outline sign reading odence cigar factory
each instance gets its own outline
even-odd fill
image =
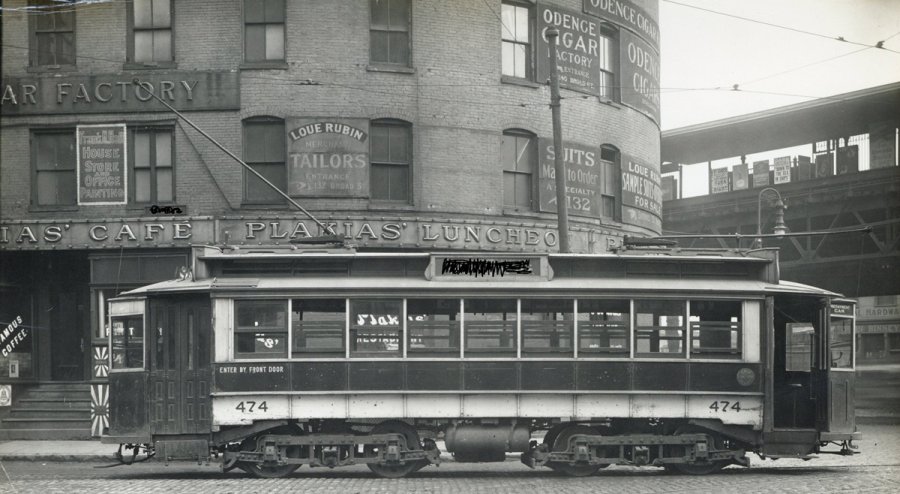
[[[550,53],[551,45],[545,33],[551,26],[559,29],[556,50],[560,86],[572,90],[598,95],[602,93],[600,74],[600,23],[598,19],[570,10],[549,5],[538,4],[538,31],[537,82],[543,82],[549,79],[551,69],[550,64]]]
[[[287,119],[289,153],[288,154],[288,194],[292,196],[320,196],[367,197],[369,190],[369,162],[368,119],[306,118],[300,117]]]
[[[81,125],[77,127],[76,138],[78,198],[78,205],[110,205],[126,203],[127,178],[126,155],[126,124],[113,124],[111,125]]]

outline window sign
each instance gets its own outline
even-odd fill
[[[84,125],[77,128],[77,161],[78,205],[106,205],[125,204],[127,179],[126,166],[126,126],[122,124],[110,125]]]
[[[566,173],[567,187],[567,192],[566,196],[569,214],[598,218],[602,217],[602,202],[599,191],[601,190],[599,150],[595,148],[575,143],[564,143],[563,150],[563,162]],[[557,208],[556,184],[555,179],[555,152],[552,139],[539,139],[540,161],[540,188],[539,192],[540,210],[547,212],[555,212]]]
[[[780,157],[774,159],[774,184],[788,183],[790,182],[791,174],[791,157]]]
[[[538,5],[538,27],[539,31],[537,65],[538,70],[537,81],[542,82],[548,80],[550,75],[550,43],[545,32],[552,27],[556,27],[560,32],[557,42],[557,59],[560,87],[592,94],[601,94],[600,67],[600,24],[599,19],[566,9],[545,5]]]
[[[369,192],[369,136],[368,119],[336,119],[294,118],[286,120],[288,132],[288,194],[298,197],[314,196],[367,197]]]

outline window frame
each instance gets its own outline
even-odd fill
[[[397,119],[377,119],[370,121],[369,130],[370,141],[369,156],[369,201],[375,203],[389,205],[411,205],[413,201],[413,165],[415,158],[413,154],[415,146],[413,141],[414,136],[412,123]],[[403,128],[407,134],[407,161],[403,162],[388,160],[375,161],[373,149],[375,141],[372,130],[376,127],[395,128]],[[390,170],[405,167],[407,179],[406,188],[406,199],[390,199],[390,179],[388,179],[388,198],[374,197],[374,186],[375,174],[373,170],[377,167],[384,167]]]
[[[44,210],[77,209],[78,186],[77,181],[77,154],[76,129],[67,127],[59,128],[33,129],[30,134],[31,168],[31,198],[30,205],[32,209]],[[40,136],[51,136],[70,135],[73,146],[73,163],[71,169],[57,170],[38,170],[38,149]],[[60,174],[71,173],[70,179],[73,184],[71,202],[58,202],[50,204],[40,204],[39,173]]]
[[[349,321],[347,343],[346,348],[350,359],[383,359],[400,358],[404,357],[405,319],[405,297],[380,296],[371,297],[351,297],[347,306],[347,313]],[[389,324],[384,326],[386,332],[396,331],[397,349],[376,350],[366,349],[361,350],[357,349],[358,329],[366,326],[354,323],[354,315],[360,315],[353,305],[357,303],[368,304],[399,304],[398,322],[396,326]],[[370,314],[374,319],[374,314]]]
[[[393,68],[404,69],[409,69],[413,68],[412,37],[413,13],[413,2],[410,0],[387,0],[389,4],[388,8],[392,7],[394,2],[401,1],[405,2],[407,7],[407,21],[405,29],[396,28],[390,25],[386,28],[380,28],[376,29],[374,23],[374,12],[373,3],[378,0],[371,0],[368,2],[369,8],[369,63],[371,67],[381,67],[389,70]],[[406,32],[407,46],[406,51],[408,58],[405,62],[395,62],[375,60],[373,56],[373,32],[386,33],[391,33]],[[388,59],[390,59],[392,51],[388,48]]]
[[[147,322],[145,314],[136,312],[125,314],[107,314],[109,325],[109,333],[107,337],[109,348],[109,366],[110,372],[144,371],[148,368]],[[139,319],[141,324],[140,346],[141,366],[130,366],[116,367],[116,345],[113,343],[116,337],[114,324],[116,319],[123,320],[130,320]],[[127,342],[124,347],[125,351],[125,359],[127,364],[128,347]]]
[[[624,358],[630,356],[632,349],[633,318],[632,313],[632,298],[576,297],[577,303],[576,317],[578,332],[576,345],[579,357],[596,358]],[[624,311],[619,312],[624,315],[624,320],[620,322],[612,321],[602,321],[601,329],[607,334],[603,336],[611,342],[615,337],[609,335],[609,330],[624,330],[624,348],[619,349],[611,346],[594,348],[582,346],[582,342],[585,337],[585,329],[592,320],[589,319],[591,312],[583,309],[593,302],[611,304],[624,304]],[[580,319],[581,314],[587,315],[588,319]],[[624,328],[616,328],[620,323]],[[612,312],[607,309],[604,314]]]
[[[716,358],[721,359],[741,359],[743,355],[745,325],[744,316],[744,302],[738,299],[704,299],[694,298],[689,301],[687,321],[690,333],[689,337],[690,347],[689,351],[691,358],[702,359]],[[716,321],[706,320],[694,321],[695,313],[695,307],[701,303],[735,304],[737,309],[732,317],[736,317],[738,321]],[[724,332],[735,333],[734,338],[729,338],[735,341],[735,348],[715,347],[711,348],[699,346],[695,349],[695,343],[701,343],[704,331]],[[723,326],[727,324],[730,328],[711,326],[704,327],[703,323],[715,323]]]
[[[461,356],[460,335],[463,325],[462,297],[405,297],[406,307],[404,314],[406,322],[406,332],[405,337],[408,358],[445,357],[455,358]],[[447,323],[445,328],[449,331],[447,347],[414,347],[412,343],[413,337],[413,326],[421,321],[412,321],[410,313],[410,302],[416,303],[421,302],[446,302],[455,301],[457,319],[439,320],[428,320],[420,322]],[[438,330],[445,329],[436,324]],[[437,315],[437,313],[421,315]],[[418,328],[424,330],[430,328]],[[418,311],[414,314],[419,315]]]
[[[505,210],[516,211],[533,212],[536,210],[535,203],[537,196],[538,182],[535,178],[538,174],[539,167],[538,146],[538,138],[535,134],[523,129],[513,128],[504,130],[501,136],[500,149],[500,157],[502,176],[501,188],[502,192],[502,208]],[[532,148],[530,155],[531,163],[531,172],[518,171],[518,159],[515,161],[516,169],[507,169],[507,163],[503,163],[503,156],[504,140],[508,138],[523,139],[527,139]],[[528,192],[530,197],[528,206],[516,204],[506,204],[506,180],[507,174],[512,174],[513,176],[528,175],[529,179]]]
[[[126,68],[174,68],[176,65],[176,49],[175,16],[174,1],[169,0],[169,24],[168,28],[158,28],[154,27],[146,28],[135,28],[135,17],[134,0],[133,0],[126,3],[127,39],[127,59]],[[140,31],[162,31],[167,29],[170,34],[170,39],[169,56],[168,60],[163,60],[137,61],[135,52],[136,46],[136,33]],[[152,8],[152,0],[147,0],[151,2],[151,10]]]
[[[287,68],[287,16],[288,0],[282,0],[282,22],[268,22],[264,20],[260,22],[248,22],[246,4],[248,0],[241,0],[241,48],[242,52],[241,63],[241,68]],[[282,26],[282,49],[281,58],[266,58],[258,60],[250,60],[247,56],[247,29],[248,25],[260,25],[265,26],[279,24]],[[263,52],[267,51],[265,43],[263,46]],[[262,0],[265,9],[265,2],[271,0]]]
[[[619,28],[613,24],[608,22],[600,22],[600,31],[597,38],[608,39],[611,45],[610,50],[610,65],[613,70],[608,70],[604,69],[602,63],[598,64],[598,68],[600,72],[600,80],[601,84],[599,98],[609,101],[616,102],[621,102],[621,97],[620,84],[621,64],[619,58],[620,41]],[[608,75],[611,80],[612,86],[607,92],[603,90],[604,75]]]
[[[247,125],[264,124],[280,124],[280,134],[284,144],[282,151],[283,161],[280,162],[284,176],[284,183],[280,184],[272,182],[283,191],[287,191],[287,152],[286,123],[284,119],[268,116],[257,116],[242,119],[241,126],[242,157],[247,165],[259,172],[255,167],[261,165],[265,167],[277,168],[279,161],[260,161],[250,160],[247,155],[248,148],[247,143]],[[242,197],[241,206],[283,207],[286,201],[280,194],[270,200],[258,198],[253,198],[248,194],[249,178],[260,179],[242,167]]]
[[[77,25],[76,4],[56,4],[49,0],[29,0],[28,6],[37,8],[42,16],[58,10],[71,9],[71,12],[61,12],[65,14],[71,14],[72,27],[70,31],[51,30],[43,31],[39,30],[37,23],[38,18],[34,15],[28,15],[29,41],[29,70],[57,70],[62,69],[71,70],[77,66]],[[38,49],[38,39],[39,33],[68,33],[72,33],[72,62],[68,63],[41,64]],[[58,51],[54,51],[54,59],[58,63]]]
[[[176,194],[177,185],[176,162],[175,127],[166,125],[141,125],[128,128],[128,137],[130,141],[128,146],[129,174],[131,178],[128,185],[130,195],[128,204],[142,206],[164,204],[175,204],[177,199]],[[145,132],[151,134],[149,147],[150,153],[150,200],[145,202],[137,200],[137,185],[138,181],[136,171],[136,134]],[[156,134],[168,131],[170,135],[170,167],[157,167],[156,144]],[[172,177],[171,184],[171,199],[167,201],[159,201],[158,196],[159,187],[158,182],[158,168],[170,168]]]
[[[290,313],[287,299],[280,298],[276,299],[236,298],[233,302],[233,328],[231,340],[233,347],[233,360],[273,359],[289,360],[290,346],[289,338],[290,332]],[[241,327],[239,317],[239,305],[256,303],[276,305],[280,303],[284,312],[285,323],[283,327],[271,326],[259,327]],[[240,352],[238,342],[238,336],[244,334],[283,334],[285,352],[281,356],[276,352]]]
[[[323,357],[327,358],[344,357],[347,346],[347,322],[348,306],[347,299],[342,297],[325,297],[321,298],[305,297],[291,297],[291,308],[289,320],[289,331],[291,335],[291,347],[289,351],[289,357],[293,359],[302,358],[300,359]],[[305,346],[301,347],[297,346],[299,341],[304,341],[308,338],[299,338],[300,326],[295,326],[294,315],[303,304],[303,302],[309,302],[313,303],[322,301],[340,301],[344,308],[340,318],[340,333],[336,336],[340,338],[341,342],[340,348],[325,348],[309,347]],[[333,322],[331,321],[310,321],[313,322]]]
[[[523,82],[536,83],[537,64],[536,61],[536,49],[535,49],[537,33],[536,22],[537,20],[536,3],[525,0],[503,0],[501,3],[501,10],[498,16],[500,23],[500,38],[501,44],[500,65],[501,81],[512,82]],[[504,33],[503,10],[503,5],[507,5],[517,8],[526,9],[528,17],[528,43],[523,43],[513,40],[507,40]],[[525,67],[525,72],[524,77],[504,73],[504,60],[503,55],[504,47],[506,43],[526,46]]]
[[[689,301],[685,299],[660,297],[662,298],[635,298],[632,307],[632,335],[635,359],[658,358],[677,360],[688,360],[690,356],[688,349],[689,343],[689,326],[688,322],[689,316],[688,307]],[[646,313],[641,311],[637,305],[648,302],[667,303],[678,305],[681,324],[670,326],[657,324],[659,315],[669,316],[670,315],[657,313],[655,308],[653,314],[654,320],[652,325],[641,325],[638,321],[638,315]],[[665,341],[680,341],[680,352],[659,351],[659,344]],[[639,341],[647,339],[650,343],[650,351],[642,352],[639,348]],[[662,331],[680,331],[678,338],[667,335],[662,335]],[[641,330],[653,332],[644,337],[638,335]],[[654,339],[656,340],[657,350],[652,351]]]
[[[610,185],[613,195],[605,194],[603,190],[600,191],[601,201],[601,217],[615,221],[622,222],[622,191],[621,176],[622,172],[621,163],[621,153],[617,147],[610,144],[605,143],[600,146],[600,163],[611,168],[607,178],[613,180]],[[613,204],[612,215],[607,216],[605,213],[605,198],[612,198]],[[613,159],[609,160],[604,157],[605,152],[614,153]]]

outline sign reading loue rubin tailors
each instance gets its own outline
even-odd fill
[[[560,87],[596,95],[601,94],[600,63],[600,23],[598,19],[573,11],[553,6],[538,4],[538,40],[537,77],[538,81],[545,81],[549,79],[551,69],[550,58],[551,45],[545,33],[551,27],[556,27],[559,31],[556,49]]]
[[[661,180],[659,172],[649,164],[641,162],[632,156],[622,154],[623,163],[622,176],[622,196],[623,206],[637,208],[648,212],[658,218],[662,218],[662,192],[660,184]]]
[[[369,164],[368,119],[311,118],[288,118],[288,193],[292,196],[316,196],[367,197],[369,190]]]
[[[566,172],[568,210],[569,214],[599,218],[602,216],[601,180],[601,167],[605,166],[599,161],[599,149],[575,143],[564,142],[562,151],[564,168]],[[539,198],[540,211],[557,212],[555,172],[555,151],[552,139],[540,138],[539,141],[540,163]]]
[[[126,124],[81,125],[77,127],[77,165],[78,205],[114,205],[126,203],[127,178],[126,155]]]

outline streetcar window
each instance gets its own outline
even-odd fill
[[[478,354],[482,356],[515,356],[517,348],[516,344],[517,316],[517,303],[515,299],[466,299],[464,303],[465,311],[464,320],[465,342],[465,351]]]
[[[381,299],[379,300],[351,300],[350,331],[351,356],[380,356],[385,357],[400,356],[400,339],[402,308],[402,299]]]
[[[852,368],[853,352],[852,346],[853,340],[853,334],[852,330],[853,322],[852,318],[832,317],[830,321],[830,342],[831,368]]]
[[[574,300],[530,299],[521,299],[522,355],[534,357],[545,356],[572,356],[573,349],[572,340],[574,324]]]
[[[655,300],[635,300],[635,336],[636,354],[640,356],[683,356],[685,335],[684,326],[686,305],[681,301]]]
[[[315,353],[344,355],[344,339],[346,323],[346,299],[294,299],[292,303],[291,326],[293,341],[292,355],[302,354],[302,356],[308,356]]]
[[[690,301],[691,355],[711,355],[719,357],[726,355],[732,355],[739,356],[741,351],[740,347],[742,326],[741,321],[742,304],[738,301]]]
[[[407,310],[408,354],[419,353],[426,353],[432,356],[459,356],[460,299],[407,299]]]
[[[287,357],[287,301],[255,300],[240,300],[235,302],[236,320],[235,331],[235,358],[260,358]]]
[[[630,302],[626,300],[600,300],[578,299],[578,327],[579,353],[595,353],[628,354],[629,350],[630,318]]]
[[[812,365],[813,348],[815,331],[814,327],[811,323],[801,322],[795,323],[787,323],[785,327],[787,334],[786,333],[787,346],[785,371],[810,372]]]
[[[144,365],[144,332],[142,315],[120,317],[112,316],[112,369],[142,369]]]

